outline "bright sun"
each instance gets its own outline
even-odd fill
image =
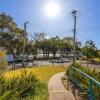
[[[45,11],[45,13],[48,17],[55,18],[60,14],[60,11],[61,9],[59,4],[55,2],[50,2],[46,4],[44,9]]]

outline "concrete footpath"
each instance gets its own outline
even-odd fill
[[[66,90],[63,85],[61,79],[61,77],[63,77],[65,73],[63,72],[61,73],[59,73],[55,75],[52,77],[51,78],[48,83],[48,86],[49,96],[48,100],[75,100],[75,99],[72,93],[71,92]]]

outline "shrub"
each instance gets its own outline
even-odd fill
[[[7,63],[5,57],[5,53],[2,51],[0,51],[0,75],[6,71],[7,69]]]
[[[34,99],[37,97],[42,99],[40,100],[44,100],[45,97],[47,93],[47,88],[45,84],[40,82],[35,75],[31,72],[27,72],[26,70],[22,70],[21,73],[21,75],[17,77],[14,77],[7,79],[6,80],[4,76],[0,77],[0,100],[37,100],[39,99]]]
[[[71,64],[73,65],[69,66],[69,68],[67,72],[66,73],[68,77],[74,86],[74,84],[73,83],[77,81],[79,87],[81,88],[81,86],[85,88],[83,89],[86,89],[88,92],[90,88],[90,80],[84,76],[77,72],[73,69],[71,68],[74,67],[78,69],[92,77],[96,80],[100,82],[100,74],[98,72],[97,73],[95,69],[93,70],[87,69],[83,67],[78,64]],[[97,87],[96,84],[93,83],[93,93],[95,100],[99,100],[100,96],[100,93],[99,95],[100,91],[100,88]]]
[[[92,60],[90,60],[94,63],[98,63],[99,64],[100,62],[100,58],[92,58]]]

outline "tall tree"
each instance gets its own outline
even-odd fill
[[[63,41],[65,45],[65,53],[67,57],[68,55],[68,54],[72,53],[73,49],[73,38],[71,37],[67,37],[63,38]]]
[[[6,13],[1,13],[0,16],[0,46],[4,48],[5,48],[5,50],[13,54],[14,54],[14,50],[17,49],[22,48],[20,46],[22,45],[18,45],[22,42],[20,42],[22,38],[22,36],[23,30],[19,29],[16,24],[13,20],[14,19],[10,16],[5,14]]]
[[[95,45],[94,41],[90,40],[88,42],[87,40],[83,49],[83,53],[86,57],[87,55],[87,58],[92,58],[96,56],[97,54],[97,49]]]
[[[51,51],[53,55],[54,59],[56,55],[56,54],[59,49],[59,42],[60,40],[58,36],[57,36],[55,37],[54,37],[50,39],[51,43]]]

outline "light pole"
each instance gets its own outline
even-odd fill
[[[74,31],[73,40],[73,63],[75,63],[76,59],[76,27],[77,15],[78,11],[74,10],[71,12],[71,14],[74,20],[74,26],[73,33]]]
[[[25,67],[25,43],[27,39],[28,39],[26,30],[27,28],[27,24],[29,24],[28,20],[27,22],[24,23],[24,28],[23,41],[23,53],[22,58],[23,56],[22,61],[22,66]]]

